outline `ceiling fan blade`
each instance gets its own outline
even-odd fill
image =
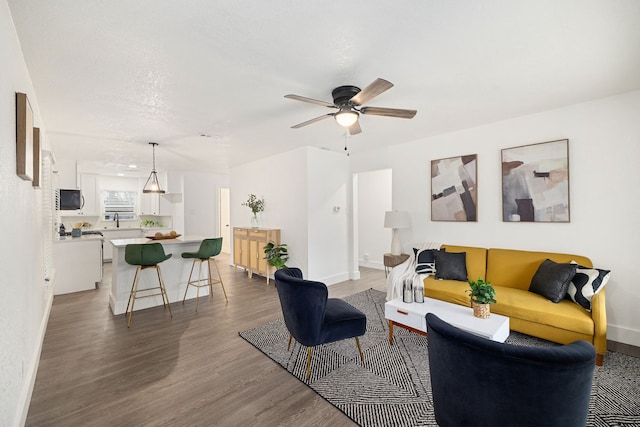
[[[301,96],[292,94],[289,94],[284,96],[286,98],[300,101],[319,105],[331,108],[338,108],[332,103]]]
[[[356,121],[353,125],[348,128],[348,131],[350,135],[354,135],[358,134],[362,132],[362,130],[360,126],[359,121]]]
[[[383,79],[379,78],[373,82],[366,87],[361,91],[350,99],[350,102],[354,105],[361,105],[367,102],[380,94],[393,87],[393,84]]]
[[[333,117],[335,115],[334,113],[330,113],[330,114],[323,115],[306,121],[295,125],[290,128],[295,129],[297,129],[317,122],[325,119],[329,117]]]
[[[416,114],[418,110],[398,109],[389,108],[371,107],[363,107],[360,111],[360,113],[365,114],[383,116],[401,118],[409,119],[413,118]]]

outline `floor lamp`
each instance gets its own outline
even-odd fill
[[[401,244],[398,235],[398,229],[403,228],[409,228],[410,224],[410,220],[408,212],[404,211],[386,211],[385,214],[384,227],[392,229],[393,234],[391,246],[391,255],[400,255],[402,250]]]

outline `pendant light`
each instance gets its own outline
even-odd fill
[[[153,193],[162,194],[166,192],[161,189],[158,178],[155,166],[155,147],[159,144],[154,142],[148,142],[153,148],[153,168],[148,179],[147,180],[145,185],[143,189],[143,193]]]

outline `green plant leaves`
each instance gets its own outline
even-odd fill
[[[272,240],[263,247],[265,255],[264,259],[266,259],[269,264],[273,266],[277,269],[287,268],[286,262],[289,258],[287,246],[288,245],[284,244],[277,245]]]
[[[476,281],[468,280],[471,289],[466,291],[470,296],[473,301],[479,304],[483,304],[496,303],[495,296],[495,290],[490,282],[485,282],[480,278]]]

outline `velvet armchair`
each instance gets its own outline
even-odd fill
[[[366,315],[341,299],[333,298],[328,298],[328,291],[326,285],[320,282],[305,280],[300,269],[296,268],[286,268],[275,271],[275,280],[285,323],[290,335],[289,344],[290,348],[292,338],[308,349],[306,379],[310,378],[311,360],[313,347],[349,338],[355,338],[361,361],[364,365],[364,358],[358,337],[364,335],[366,328]]]
[[[442,427],[481,426],[533,426],[584,427],[586,423],[596,355],[593,345],[585,341],[577,341],[569,344],[552,347],[528,347],[495,342],[465,332],[445,322],[432,313],[426,314],[429,362],[434,410],[437,423]]]

